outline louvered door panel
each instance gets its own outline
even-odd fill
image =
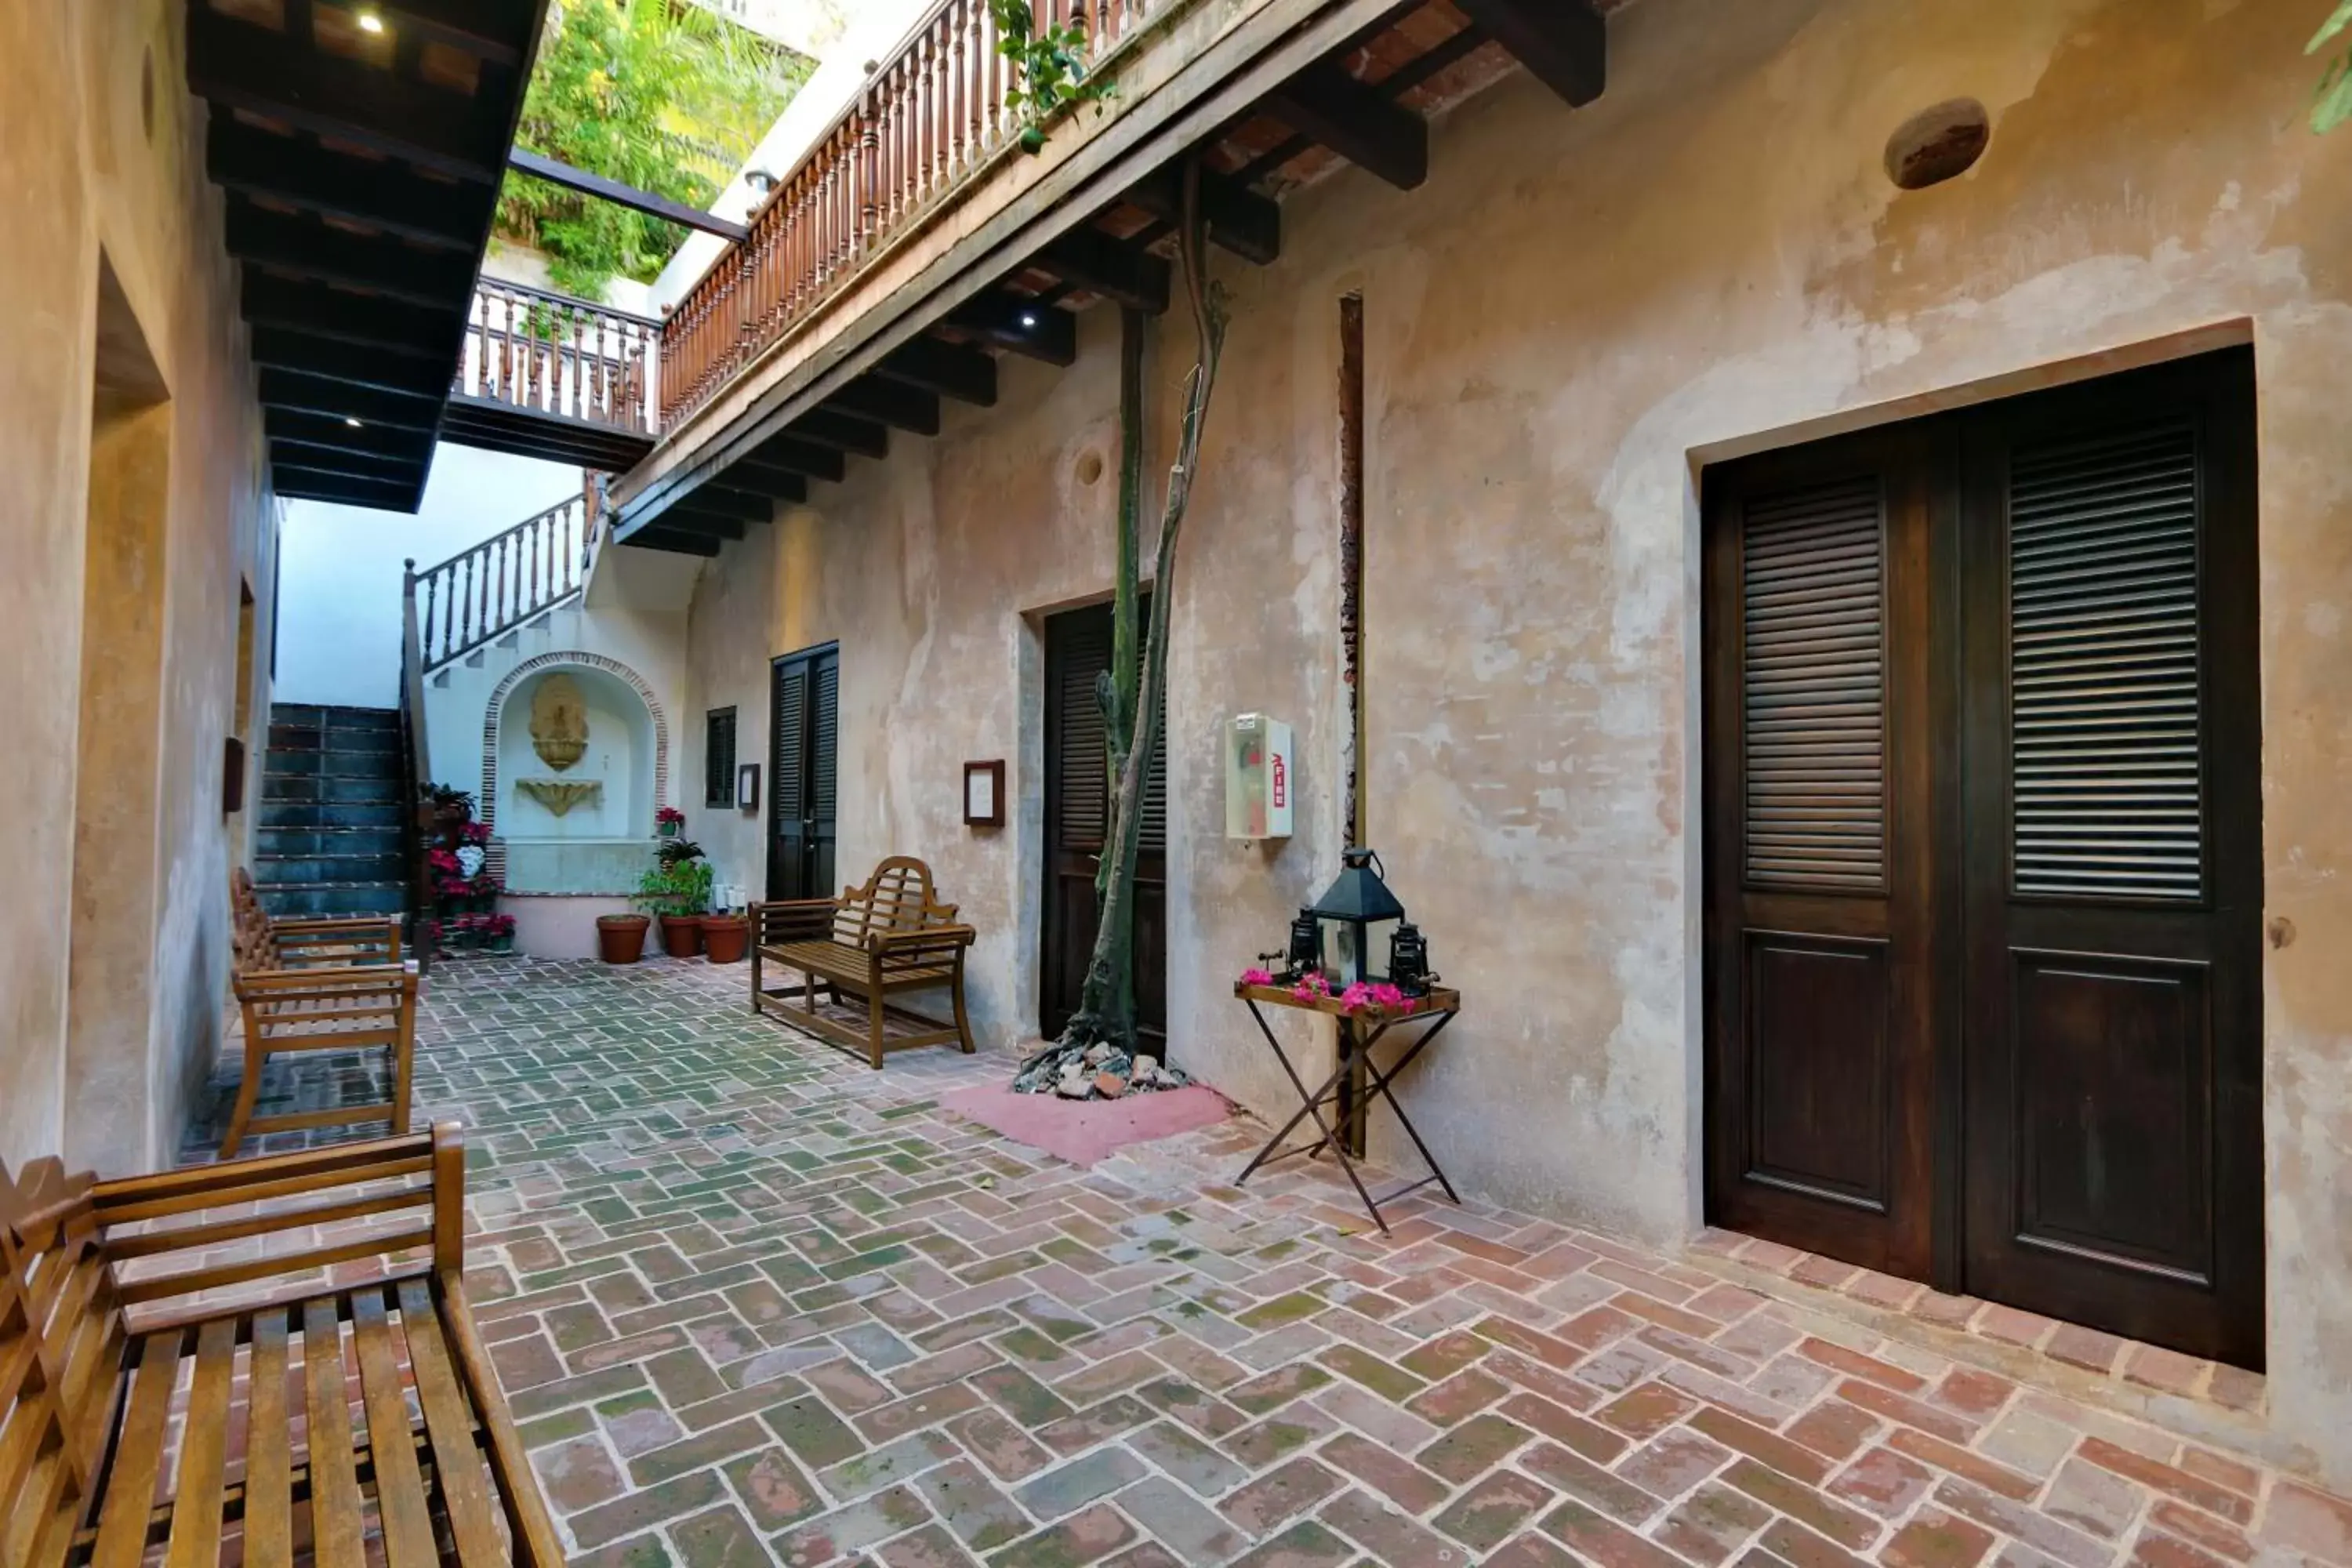
[[[781,666],[775,676],[771,796],[772,816],[776,825],[797,824],[805,813],[806,720],[808,702],[808,680],[805,664]]]
[[[1105,766],[1106,736],[1096,690],[1098,679],[1108,668],[1110,656],[1108,619],[1103,616],[1100,623],[1071,627],[1062,638],[1054,697],[1056,707],[1055,775],[1060,801],[1055,842],[1064,847],[1092,852],[1102,847],[1108,823],[1108,781]]]
[[[838,654],[829,648],[782,658],[773,667],[771,763],[768,896],[773,900],[825,896],[835,889],[834,858],[837,801]]]
[[[2128,432],[2021,447],[2011,457],[2009,494],[2014,889],[2021,895],[2196,900],[2203,894],[2197,444],[2186,421]]]
[[[1751,886],[1876,890],[1884,886],[1885,841],[1885,523],[1880,482],[1874,474],[1749,498],[1742,520],[1742,704],[1745,874]]]

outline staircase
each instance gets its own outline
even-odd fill
[[[253,870],[258,896],[270,913],[292,917],[399,913],[406,905],[401,847],[401,819],[406,805],[398,710],[279,704],[272,709]]]

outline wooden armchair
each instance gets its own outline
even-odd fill
[[[244,1071],[220,1153],[233,1158],[248,1134],[383,1120],[395,1135],[409,1130],[415,1009],[419,975],[415,962],[402,962],[397,917],[278,921],[262,909],[242,868],[233,877],[236,959],[232,985],[243,1018]],[[392,1084],[389,1100],[256,1116],[265,1063],[271,1055],[302,1051],[379,1048],[387,1050]]]
[[[446,1123],[425,1134],[107,1182],[67,1176],[56,1157],[37,1161],[14,1180],[0,1164],[0,1556],[13,1568],[122,1567],[149,1560],[174,1568],[287,1568],[300,1556],[325,1568],[560,1565],[564,1556],[466,1300],[462,1278],[464,1152],[458,1128]]]
[[[846,888],[837,899],[763,902],[751,905],[751,998],[755,1012],[772,1011],[879,1069],[887,1051],[954,1042],[968,1055],[974,1050],[967,1019],[963,984],[964,957],[977,932],[955,921],[957,907],[934,899],[929,868],[919,858],[898,857],[884,860],[862,888]],[[896,994],[945,987],[954,1013],[951,1024],[898,1006],[887,999]],[[818,1012],[815,999],[820,987],[836,1004],[845,991],[863,1000],[866,1015],[862,1030]],[[802,1007],[784,1007],[783,990],[769,991],[762,977],[768,964],[801,973]],[[896,1035],[886,1028],[894,1020],[902,1026]]]

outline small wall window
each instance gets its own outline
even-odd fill
[[[706,720],[706,807],[732,807],[736,803],[736,708],[730,707],[709,711]]]

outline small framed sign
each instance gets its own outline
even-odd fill
[[[740,809],[747,813],[756,812],[759,805],[760,763],[742,763],[737,770],[736,804]]]
[[[1003,812],[1004,761],[995,760],[983,762],[966,762],[963,773],[964,825],[971,827],[1001,827],[1004,821]]]

